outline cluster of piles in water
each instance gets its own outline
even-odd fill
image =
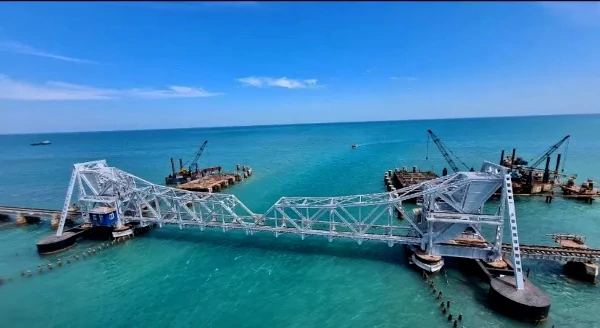
[[[60,213],[57,211],[48,211],[51,212],[56,212],[51,214],[41,214],[33,215],[32,213],[26,214],[28,210],[24,208],[22,212],[20,211],[16,213],[15,223],[18,225],[37,224],[41,222],[43,218],[49,216],[50,218],[51,226],[54,230],[58,227],[60,220]],[[71,226],[75,225],[75,219],[80,215],[79,208],[75,205],[69,207],[67,216],[65,224],[67,226]],[[0,223],[6,223],[11,222],[11,215],[15,215],[10,213],[0,213]]]
[[[436,295],[436,300],[441,300],[440,306],[441,312],[444,316],[448,313],[447,320],[449,322],[453,322],[453,326],[454,328],[458,327],[459,322],[463,322],[463,315],[459,313],[456,319],[454,319],[454,315],[450,312],[451,303],[448,299],[444,302],[442,299],[444,293],[440,290],[438,291],[433,280],[429,278],[429,277],[425,271],[422,271],[423,279],[426,284],[430,289],[432,295]]]
[[[95,255],[99,252],[107,249],[111,246],[119,244],[124,242],[129,239],[133,238],[133,235],[126,236],[113,239],[110,243],[103,243],[95,247],[90,248],[84,251],[79,254],[74,254],[70,257],[61,259],[57,259],[55,263],[51,261],[46,261],[42,264],[38,265],[36,270],[38,274],[43,274],[45,270],[47,271],[51,271],[55,268],[60,268],[65,265],[69,265],[76,262],[80,260],[84,260]],[[33,276],[32,270],[20,270],[20,276],[24,278],[31,277]],[[14,280],[12,276],[4,277],[0,276],[0,286],[6,282],[11,282]]]

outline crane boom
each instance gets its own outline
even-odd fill
[[[570,138],[570,135],[568,135],[550,147],[549,149],[530,165],[530,168],[535,168],[544,161],[547,157],[551,155],[566,141]],[[534,159],[530,160],[533,161],[533,160]]]
[[[197,170],[197,163],[203,152],[208,142],[209,141],[204,141],[204,142],[198,150],[189,167],[189,171],[191,172],[193,171],[192,167],[195,167]],[[184,166],[189,162],[189,161],[184,164]]]
[[[440,139],[430,130],[428,130],[428,132],[432,139],[443,156],[447,162],[450,166],[454,173],[456,173],[460,171],[458,167],[450,155],[451,151],[448,151],[445,147]],[[455,155],[453,154],[461,164],[467,168],[468,171],[469,169],[470,168]]]

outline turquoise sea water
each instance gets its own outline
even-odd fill
[[[51,233],[48,221],[37,226],[19,227],[8,225],[0,226],[0,275],[6,278],[0,289],[0,327],[393,327],[451,327],[417,272],[404,263],[401,247],[367,243],[360,246],[353,243],[309,238],[302,242],[299,237],[248,236],[233,232],[225,233],[172,228],[155,229],[147,235],[103,251],[89,259],[25,279],[17,276],[21,269],[35,270],[38,264],[78,252],[96,243],[84,241],[67,253],[41,259],[35,251],[35,240]],[[189,159],[204,140],[210,140],[199,166],[221,166],[230,171],[237,163],[251,166],[255,170],[252,178],[225,191],[236,195],[255,212],[263,212],[281,196],[325,196],[379,192],[383,190],[382,174],[389,168],[414,165],[440,173],[445,162],[432,142],[427,148],[427,129],[432,129],[454,153],[469,165],[479,169],[482,160],[498,161],[503,148],[509,155],[513,146],[526,160],[534,157],[567,134],[571,135],[564,172],[578,173],[579,180],[598,176],[600,159],[600,115],[446,120],[253,127],[0,136],[0,205],[61,208],[73,163],[99,159],[152,182],[162,184],[170,169],[169,157]],[[589,246],[600,247],[599,205],[558,199],[547,205],[541,198],[522,199],[516,203],[521,243],[553,244],[546,233],[565,232],[587,235]],[[565,278],[558,263],[527,260],[524,268],[531,268],[530,279],[544,289],[553,300],[548,327],[600,327],[597,298],[600,294],[596,286]],[[454,269],[447,269],[447,277],[439,274],[437,284],[452,303],[453,313],[464,313],[463,327],[514,327],[527,326],[491,312],[485,305],[487,285]],[[29,143],[51,139],[51,147],[30,147]],[[349,148],[355,142],[359,149]]]

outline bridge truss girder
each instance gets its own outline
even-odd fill
[[[83,218],[88,221],[88,211],[97,206],[113,206],[119,211],[119,224],[140,223],[174,224],[182,228],[186,226],[197,226],[204,228],[238,229],[250,234],[260,231],[268,231],[275,234],[290,233],[298,235],[303,239],[307,236],[323,236],[331,241],[335,238],[351,239],[361,243],[366,240],[386,242],[390,247],[396,244],[410,244],[420,246],[426,253],[434,255],[467,257],[491,260],[501,257],[502,231],[504,219],[504,196],[494,214],[482,214],[483,206],[493,193],[501,187],[506,172],[503,167],[485,161],[480,172],[461,172],[390,192],[336,197],[282,197],[263,214],[255,214],[234,195],[187,191],[154,184],[116,168],[110,167],[103,160],[75,165],[65,204],[76,194]],[[453,238],[461,236],[469,226],[479,235],[484,227],[496,229],[496,238],[483,248],[463,247],[448,244]],[[402,202],[413,198],[423,198],[420,214],[410,213]],[[62,234],[67,212],[63,211],[57,235]],[[401,213],[404,220],[396,219],[397,213]]]

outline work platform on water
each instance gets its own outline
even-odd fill
[[[510,173],[513,192],[513,196],[542,196],[546,198],[546,203],[551,203],[554,197],[583,200],[590,205],[600,193],[594,187],[594,181],[590,179],[582,183],[580,188],[575,187],[576,174],[570,178],[566,184],[561,183],[561,178],[568,177],[564,172],[565,159],[561,163],[562,155],[558,154],[556,158],[556,165],[554,170],[550,169],[551,155],[555,152],[566,142],[565,157],[568,150],[569,134],[551,146],[540,155],[529,161],[525,160],[521,157],[516,156],[516,148],[513,148],[511,156],[505,156],[505,150],[501,152],[499,164],[507,169],[507,173]],[[386,173],[384,181],[388,191],[401,188],[427,180],[437,178],[437,174],[432,171],[419,171],[415,166],[411,172],[404,167],[400,169],[396,168]],[[438,136],[434,134],[431,130],[427,130],[428,134],[428,145],[431,139],[449,166],[451,171],[455,173],[460,171],[458,163],[468,171],[474,171],[449,149],[445,145]],[[445,166],[441,175],[446,176],[449,172]],[[545,161],[546,162],[544,170],[537,167]],[[493,195],[498,198],[502,195],[500,190]],[[562,194],[555,194],[558,188],[562,189]],[[428,146],[426,159],[430,158]]]
[[[252,174],[252,170],[250,167],[237,165],[235,173],[223,173],[221,167],[206,168],[197,172],[196,178],[188,182],[177,185],[177,188],[189,191],[204,192],[219,192],[228,187],[249,178]]]
[[[591,178],[582,183],[580,187],[575,187],[575,181],[578,175],[570,175],[564,174],[564,167],[568,150],[569,134],[557,142],[549,147],[544,153],[528,161],[525,160],[521,157],[516,156],[516,148],[512,148],[512,155],[504,157],[505,151],[502,150],[500,158],[500,164],[506,167],[511,176],[516,196],[542,196],[546,198],[546,203],[551,203],[553,198],[558,197],[570,199],[582,200],[587,203],[592,204],[593,200],[600,195],[598,191],[594,186],[594,182]],[[565,153],[565,157],[562,161],[562,154],[557,154],[555,167],[552,171],[550,167],[551,161],[551,155],[557,151],[566,141]],[[545,161],[545,166],[543,170],[537,167]],[[567,182],[563,183],[563,178],[568,178]],[[558,190],[562,191],[562,194],[557,194]]]
[[[175,163],[173,158],[170,159],[171,163],[171,173],[165,179],[165,185],[179,188],[184,190],[202,192],[219,192],[228,187],[244,180],[252,175],[252,169],[247,166],[237,164],[235,172],[228,173],[223,171],[221,166],[210,167],[199,169],[198,162],[204,151],[209,141],[205,141],[199,148],[191,162],[189,160],[184,163],[182,159],[179,159],[179,171],[175,171]]]
[[[282,197],[263,214],[254,213],[233,195],[190,191],[153,184],[136,176],[107,165],[106,161],[101,160],[74,165],[56,235],[56,249],[52,249],[52,240],[46,239],[43,244],[45,252],[58,251],[75,243],[75,238],[66,234],[65,225],[73,201],[78,205],[81,218],[89,228],[90,233],[95,231],[110,232],[107,236],[117,238],[135,229],[156,225],[174,224],[180,227],[217,228],[226,231],[236,229],[250,235],[260,231],[276,234],[294,234],[303,239],[307,236],[322,236],[331,241],[337,238],[354,240],[360,244],[365,241],[386,242],[390,247],[396,244],[409,245],[420,252],[420,257],[453,257],[477,260],[491,263],[504,259],[506,255],[512,257],[512,281],[504,283],[502,288],[490,282],[496,302],[508,306],[527,309],[521,317],[526,320],[539,320],[547,317],[550,305],[549,299],[540,296],[529,304],[515,301],[513,296],[525,294],[531,284],[523,278],[522,259],[532,252],[543,253],[543,248],[530,249],[520,245],[510,176],[502,166],[484,161],[480,172],[461,172],[422,182],[400,189],[382,193],[332,197]],[[556,260],[597,262],[600,258],[600,250],[580,249],[561,249],[551,251]],[[499,187],[502,191],[502,201],[492,206],[483,206]],[[417,198],[421,199],[418,210],[408,211],[403,204]],[[502,237],[505,223],[511,231],[510,244],[502,243]],[[493,240],[482,239],[485,231],[492,232]],[[482,241],[477,245],[464,241],[477,239]],[[394,212],[400,213],[403,220],[398,220]]]
[[[391,192],[396,190],[418,185],[419,185],[426,181],[432,180],[438,178],[438,175],[431,171],[421,171],[417,166],[413,166],[412,170],[410,172],[405,166],[401,169],[396,169],[388,171],[384,177],[385,182],[387,190]],[[420,198],[411,198],[406,202],[416,203]],[[414,193],[419,191],[419,189],[414,189],[413,192]]]

